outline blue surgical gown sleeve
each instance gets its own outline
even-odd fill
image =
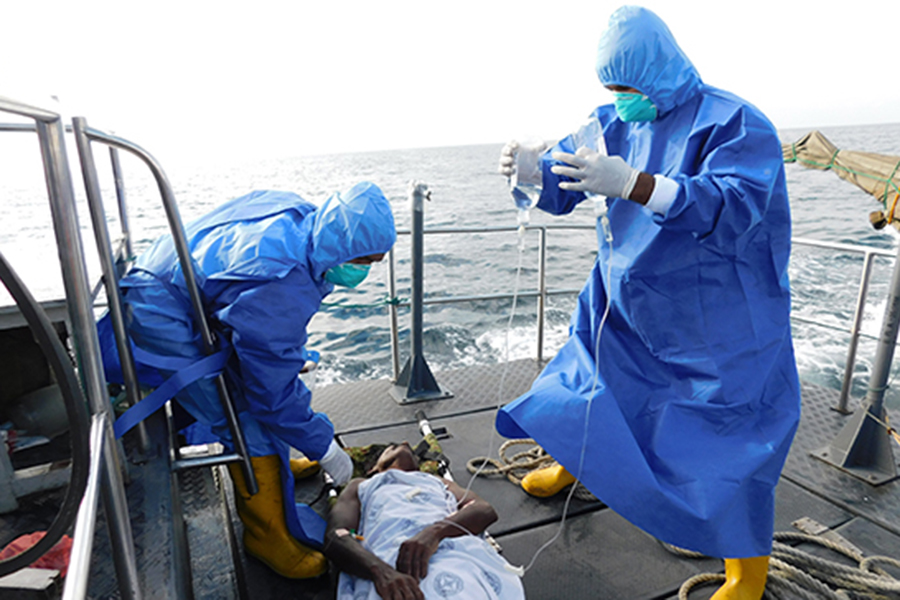
[[[306,326],[321,304],[321,294],[305,270],[293,269],[285,277],[256,285],[246,286],[220,310],[216,311],[217,318],[231,333],[231,342],[238,360],[241,386],[248,411],[274,435],[312,459],[321,459],[333,438],[333,426],[325,414],[315,412],[310,408],[311,393],[297,376],[305,362],[304,345],[307,339]]]
[[[679,192],[665,216],[657,215],[653,219],[666,229],[689,232],[701,239],[715,231],[715,240],[733,240],[757,225],[768,211],[774,188],[782,171],[782,155],[771,126],[753,110],[736,110],[725,120],[705,127],[693,130],[688,140],[685,155],[698,157],[696,170],[669,174],[663,173],[679,183]]]
[[[551,170],[552,166],[564,164],[559,161],[554,160],[551,155],[555,152],[575,153],[576,149],[572,141],[572,136],[567,136],[541,156],[540,163],[542,174],[542,192],[536,207],[550,214],[557,215],[564,215],[573,211],[578,204],[586,198],[585,194],[581,192],[560,189],[558,186],[560,181],[571,181],[571,179],[554,174]]]

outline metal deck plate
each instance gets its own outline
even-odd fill
[[[831,409],[838,404],[839,391],[808,384],[802,384],[802,419],[788,457],[782,477],[826,498],[851,513],[866,517],[900,536],[900,480],[878,486],[872,486],[810,456],[811,452],[829,444],[849,417]],[[897,446],[893,445],[894,457],[898,459]]]
[[[414,412],[424,410],[433,427],[446,427],[451,437],[441,441],[456,481],[465,486],[470,479],[464,463],[472,457],[496,453],[503,439],[492,430],[496,405],[510,401],[528,389],[539,368],[532,360],[523,360],[435,374],[439,382],[457,394],[451,399],[400,406],[390,397],[388,380],[325,387],[316,391],[313,405],[333,418],[342,441],[348,445],[420,439]],[[599,503],[573,500],[562,536],[542,553],[524,579],[529,598],[675,598],[682,582],[697,572],[721,571],[721,561],[684,559],[670,554],[651,538]],[[847,418],[829,408],[837,403],[838,391],[811,385],[803,385],[803,418],[776,494],[776,531],[792,530],[791,523],[806,516],[839,533],[869,554],[900,556],[900,496],[897,482],[874,488],[809,456],[809,452],[830,442]],[[262,600],[288,598],[324,600],[332,598],[335,572],[313,581],[292,581],[277,576],[261,563],[244,555],[239,542],[234,563],[229,557],[227,522],[234,526],[234,538],[240,541],[241,525],[235,514],[230,481],[225,474],[219,489],[209,470],[180,476],[193,568],[195,597],[244,597]],[[134,468],[135,476],[128,488],[142,588],[149,597],[175,597],[170,546],[171,532],[160,509],[169,505],[167,460],[160,454],[157,465]],[[565,494],[544,500],[531,498],[503,477],[477,478],[471,488],[494,505],[501,519],[490,529],[512,564],[528,564],[537,549],[557,532]],[[117,598],[118,592],[101,511],[91,576],[91,598]],[[328,509],[321,476],[298,482],[297,499],[312,504],[322,515]],[[691,600],[709,598],[717,587],[709,586],[692,591]],[[221,494],[230,500],[227,519],[215,503]],[[24,520],[41,521],[39,509]]]
[[[178,474],[187,539],[190,553],[194,598],[216,598],[227,600],[240,597],[237,574],[234,565],[232,533],[229,529],[228,517],[221,488],[222,482],[221,467],[186,470]]]
[[[313,394],[312,405],[313,410],[326,413],[338,432],[356,431],[416,421],[414,415],[417,410],[423,410],[432,418],[464,413],[508,403],[529,389],[535,377],[540,373],[541,365],[530,359],[521,359],[504,364],[477,366],[434,374],[439,386],[451,389],[454,394],[452,398],[419,402],[406,405],[398,405],[389,394],[393,384],[387,379],[340,384],[316,389]]]

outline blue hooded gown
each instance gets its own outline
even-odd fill
[[[734,558],[769,555],[773,530],[774,491],[799,419],[799,388],[789,323],[790,299],[787,269],[790,247],[790,217],[780,143],[775,129],[759,110],[736,96],[703,83],[663,22],[649,10],[626,6],[614,13],[600,43],[596,68],[602,84],[632,87],[646,94],[660,111],[655,121],[627,123],[620,120],[611,104],[594,111],[601,125],[608,154],[622,156],[631,167],[670,178],[678,184],[677,196],[664,215],[622,198],[608,198],[612,243],[607,242],[598,225],[599,254],[571,319],[570,338],[526,393],[500,411],[495,425],[506,437],[532,437],[609,507],[660,540],[712,556]],[[583,193],[560,190],[548,153],[542,158],[543,191],[537,207],[555,215],[567,214],[585,197]],[[574,152],[571,135],[552,150]]]
[[[292,446],[311,459],[321,459],[333,439],[333,425],[326,416],[310,409],[311,393],[297,376],[306,361],[307,325],[334,286],[322,278],[326,270],[358,257],[389,251],[397,238],[389,202],[375,184],[361,182],[344,194],[334,194],[319,208],[291,192],[257,191],[226,202],[185,228],[208,321],[221,347],[233,349],[225,369],[226,381],[252,456],[280,455],[285,466]],[[172,238],[167,234],[156,241],[121,282],[129,333],[136,347],[159,356],[199,359],[204,354]],[[227,447],[231,447],[231,438],[214,384],[208,379],[194,382],[176,395],[177,403]],[[108,316],[98,324],[108,380],[122,380]],[[143,385],[158,386],[171,374],[137,362],[139,378]],[[299,525],[295,510],[286,510],[290,530],[301,541],[314,542]],[[293,479],[288,468],[281,469],[286,507],[293,507]]]

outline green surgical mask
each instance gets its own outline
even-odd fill
[[[343,263],[327,270],[324,274],[324,279],[336,285],[353,288],[359,285],[368,275],[370,268],[370,264]]]
[[[652,121],[656,119],[658,115],[657,109],[648,96],[638,93],[627,93],[623,92],[614,94],[615,98],[614,103],[616,111],[620,119],[624,122],[643,122]]]

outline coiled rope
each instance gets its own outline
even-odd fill
[[[876,566],[882,564],[900,568],[900,561],[886,556],[865,557],[856,551],[820,536],[791,532],[775,533],[764,600],[847,600],[859,598],[883,599],[900,597],[900,581]],[[484,476],[506,476],[509,481],[518,486],[528,473],[557,464],[555,460],[532,439],[507,440],[498,450],[499,459],[487,457],[476,457],[469,460],[466,465],[469,472]],[[701,573],[685,581],[679,589],[678,600],[688,600],[689,591],[701,585],[714,583],[721,584],[727,579],[720,573]],[[813,543],[840,554],[858,564],[854,567],[813,555],[787,544],[791,543]],[[707,558],[705,555],[660,542],[663,547],[674,554],[688,558]],[[596,497],[579,483],[574,495],[585,501],[596,501]],[[527,446],[525,450],[509,455],[510,449],[517,446]]]
[[[848,600],[852,598],[897,598],[900,593],[900,581],[875,565],[882,564],[900,568],[900,561],[886,556],[864,557],[856,551],[820,536],[791,532],[779,532],[775,534],[764,599],[769,600],[794,599],[823,600]],[[787,544],[789,542],[814,543],[840,554],[857,563],[854,567],[807,553]],[[690,590],[702,584],[725,582],[725,574],[701,573],[685,581],[679,590],[678,600],[687,600]],[[701,558],[701,554],[661,543],[669,551],[682,557]]]
[[[545,450],[531,438],[509,440],[503,443],[498,450],[499,459],[488,457],[475,457],[469,460],[466,466],[470,473],[482,476],[506,476],[508,480],[517,486],[521,486],[521,481],[528,473],[558,464]],[[596,497],[578,481],[573,495],[582,501],[597,501]],[[528,446],[528,449],[508,456],[506,451],[515,446]]]

